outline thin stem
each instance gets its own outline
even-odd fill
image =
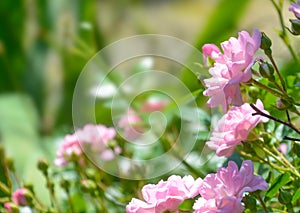
[[[252,83],[257,86],[273,94],[274,96],[279,97],[283,99],[284,99],[288,98],[283,94],[269,87],[268,87],[253,79],[252,79],[248,82],[251,83]]]
[[[273,55],[267,55],[271,62],[275,70],[275,71],[277,74],[279,78],[281,84],[284,91],[286,91],[286,88],[284,80],[282,77],[276,64],[273,57],[271,56]]]
[[[285,82],[280,73],[278,68],[272,55],[268,55],[268,57],[270,60],[279,78],[282,88],[281,92],[282,91],[286,96],[288,96],[286,92],[286,87]],[[286,110],[286,115],[289,123],[291,124],[291,121],[290,116],[288,110]],[[274,84],[277,85],[277,84],[274,80]]]
[[[65,190],[68,198],[68,202],[72,213],[75,213],[75,209],[72,201],[72,198],[71,198],[69,190]]]
[[[175,149],[174,147],[172,152],[174,157],[180,161],[190,172],[195,173],[193,174],[199,177],[204,178],[205,176],[204,174],[197,170],[192,166],[185,160],[181,157]],[[170,141],[172,140],[167,137],[166,136],[166,140],[172,148],[173,145],[172,142]]]
[[[271,162],[266,160],[261,157],[256,155],[255,157],[259,159],[260,161],[257,162],[262,163],[268,164],[271,167],[279,171],[281,171],[285,172],[290,171],[290,170],[284,167],[281,167]],[[235,150],[236,152],[245,157],[251,160],[254,160],[253,156],[250,154],[243,152],[245,151],[239,150]]]
[[[49,177],[49,176],[47,172],[43,175],[45,175],[46,181],[46,186],[48,189],[50,197],[52,203],[55,207],[57,211],[58,212],[60,212],[58,213],[62,212],[59,205],[55,195],[54,188],[54,186]]]
[[[291,45],[288,37],[286,31],[286,27],[285,27],[283,18],[282,13],[282,4],[278,5],[274,0],[271,0],[277,12],[279,17],[280,23],[282,30],[282,34],[280,36],[290,52],[294,60],[298,63],[299,63],[299,61],[296,54]]]
[[[265,113],[258,109],[254,104],[250,104],[250,106],[257,112],[252,114],[253,115],[260,115],[268,118],[280,123],[285,125],[289,127],[295,131],[299,134],[300,134],[300,130],[299,130],[292,124],[281,120]]]
[[[262,206],[265,212],[266,213],[268,213],[268,210],[265,204],[265,203],[261,197],[259,193],[255,193],[255,194]]]
[[[300,142],[300,139],[290,137],[286,136],[285,135],[283,139],[285,140],[298,141]]]
[[[285,157],[286,156],[282,156],[284,155],[280,152],[278,150],[276,147],[272,146],[272,150],[278,155],[279,155],[281,159],[285,162],[287,166],[293,170],[293,173],[299,177],[300,177],[300,175],[298,171]]]

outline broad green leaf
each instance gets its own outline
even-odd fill
[[[37,111],[31,100],[28,96],[15,94],[11,94],[9,95],[0,95],[0,118],[1,120],[0,125],[1,143],[5,148],[8,157],[12,157],[14,160],[17,173],[25,182],[33,182],[36,193],[45,200],[49,200],[43,195],[49,195],[45,190],[44,183],[45,185],[44,179],[39,171],[35,169],[38,159],[44,155],[41,151],[40,147],[39,127]]]
[[[294,194],[292,198],[292,202],[293,202],[299,199],[300,197],[300,188],[298,188],[296,192]]]
[[[287,173],[282,174],[277,177],[273,182],[266,194],[266,197],[271,198],[278,192],[280,188],[289,182],[290,182],[290,173],[287,172]]]

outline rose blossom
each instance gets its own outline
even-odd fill
[[[116,146],[112,149],[109,144],[114,138],[116,133],[113,128],[108,128],[103,125],[93,125],[89,124],[80,129],[76,130],[74,134],[65,136],[65,137],[60,147],[57,152],[57,159],[53,162],[58,166],[64,166],[68,164],[68,162],[75,161],[73,160],[77,161],[82,164],[84,160],[83,155],[83,151],[82,146],[88,147],[92,152],[98,154],[102,160],[109,160],[113,159],[115,155],[120,153],[121,151],[120,147]]]
[[[228,105],[231,104],[238,106],[242,104],[242,100],[239,85],[242,82],[248,82],[251,78],[251,68],[255,60],[254,57],[255,52],[259,49],[261,41],[261,32],[254,28],[252,38],[247,31],[241,31],[239,34],[238,39],[232,37],[227,41],[221,43],[222,51],[214,44],[205,44],[202,48],[205,64],[207,64],[207,58],[209,57],[215,61],[214,66],[209,69],[209,73],[213,76],[212,77],[203,81],[207,89],[202,93],[206,96],[211,96],[207,103],[210,107],[215,108],[222,103],[223,111],[228,111]]]
[[[199,188],[199,192],[201,196],[195,203],[193,207],[196,213],[215,213],[219,212],[226,213],[239,213],[243,212],[244,208],[241,203],[243,196],[244,192],[253,192],[259,190],[267,190],[268,186],[266,182],[262,177],[254,175],[254,167],[252,161],[248,160],[243,161],[239,171],[238,167],[235,162],[229,161],[227,168],[220,168],[216,174],[210,174],[206,176],[203,180],[201,185]]]
[[[178,212],[178,206],[186,199],[193,198],[198,195],[198,189],[202,181],[201,177],[195,180],[192,176],[185,176],[182,178],[176,175],[171,175],[166,182],[162,180],[156,185],[152,184],[145,185],[142,190],[143,197],[145,200],[145,202],[138,199],[133,198],[130,203],[126,207],[126,213],[153,213],[169,211],[172,212]]]
[[[263,122],[267,122],[268,118],[258,115],[251,115],[255,112],[247,102],[241,106],[235,106],[230,109],[219,121],[216,128],[213,131],[207,144],[210,149],[216,150],[216,154],[219,156],[223,156],[227,157],[231,156],[234,151],[235,147],[243,141],[247,140],[248,134],[258,123]],[[255,106],[262,111],[267,114],[261,101],[257,99]]]
[[[289,11],[293,12],[295,16],[299,19],[300,19],[300,0],[298,0],[298,4],[292,2],[289,8]]]

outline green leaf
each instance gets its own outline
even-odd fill
[[[77,193],[73,195],[72,194],[71,200],[72,198],[72,203],[74,204],[75,212],[87,212],[86,202],[85,201],[82,195],[82,194]]]
[[[294,194],[292,198],[292,202],[294,202],[300,198],[300,188],[298,188],[296,192]]]
[[[287,172],[287,173],[282,174],[277,177],[273,182],[271,186],[267,192],[266,194],[266,198],[271,198],[278,192],[280,188],[289,182],[290,182],[290,173]]]

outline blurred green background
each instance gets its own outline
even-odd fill
[[[177,37],[199,48],[206,42],[217,43],[227,39],[231,36],[236,36],[238,31],[245,30],[252,32],[252,28],[257,28],[267,33],[276,45],[273,53],[280,63],[291,58],[285,46],[276,34],[275,30],[280,28],[276,12],[269,0],[189,0],[185,1],[173,0],[121,0],[117,1],[101,0],[97,1],[91,0],[84,1],[76,0],[1,0],[0,5],[0,109],[0,143],[5,146],[9,156],[16,158],[17,167],[22,176],[35,179],[38,175],[32,171],[33,165],[38,157],[45,156],[51,159],[55,156],[52,144],[56,137],[72,131],[72,97],[77,78],[84,66],[95,53],[107,45],[122,38],[139,34],[163,34]],[[286,3],[285,17],[293,17],[288,12]],[[195,84],[195,79],[191,79],[191,84]]]

